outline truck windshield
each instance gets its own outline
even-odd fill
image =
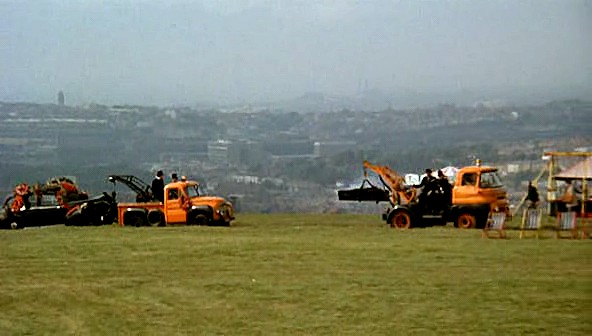
[[[187,194],[190,198],[200,196],[198,186],[196,185],[192,186],[188,186],[187,189]]]
[[[481,174],[480,185],[481,188],[496,188],[501,187],[503,186],[501,180],[498,175],[496,171],[491,171],[493,172],[484,172]]]

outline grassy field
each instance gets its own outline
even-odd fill
[[[0,335],[21,334],[97,335],[130,334],[155,335],[196,334],[258,335],[281,334],[323,335],[493,334],[592,335],[592,245],[590,240],[518,239],[518,232],[511,231],[507,240],[482,240],[480,230],[457,230],[450,226],[402,231],[390,229],[375,215],[241,215],[233,227],[123,228],[114,226],[79,228],[59,226],[49,228],[0,232]]]

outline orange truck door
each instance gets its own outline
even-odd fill
[[[453,204],[472,204],[478,196],[478,174],[473,172],[469,173],[466,173],[461,176],[456,177],[461,179],[459,184],[456,185],[453,189]]]
[[[186,223],[186,212],[182,205],[182,200],[183,191],[177,188],[169,188],[165,197],[165,211],[166,215],[167,223]]]

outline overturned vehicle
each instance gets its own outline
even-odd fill
[[[64,177],[50,179],[46,184],[37,184],[32,187],[25,183],[18,184],[11,195],[6,197],[0,210],[0,229],[16,229],[55,225],[60,224],[81,226],[111,224],[116,216],[116,204],[113,196],[106,193],[90,199],[85,192],[81,192],[73,181]]]

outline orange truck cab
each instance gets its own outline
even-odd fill
[[[491,210],[503,211],[509,215],[509,203],[506,191],[497,173],[497,168],[485,166],[468,166],[460,169],[457,174],[452,191],[452,205],[450,210],[449,219],[454,222],[455,226],[462,228],[468,228],[481,227],[484,225],[488,215]]]
[[[130,203],[118,203],[118,221],[121,226],[127,225],[134,226],[143,226],[147,225],[158,226],[182,224],[195,225],[216,225],[229,226],[234,217],[234,210],[232,204],[222,197],[200,195],[199,186],[198,182],[194,181],[168,183],[164,189],[164,202]]]

